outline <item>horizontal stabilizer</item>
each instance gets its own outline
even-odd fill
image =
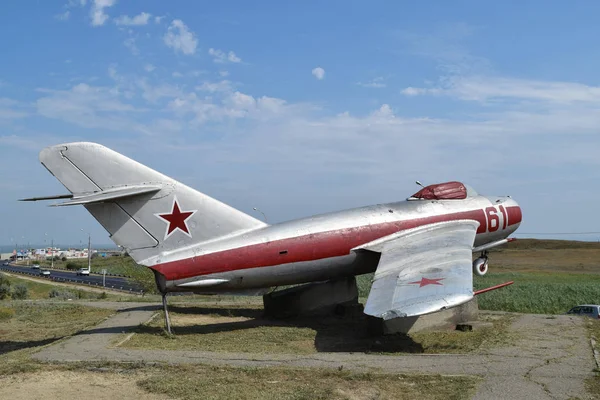
[[[159,192],[162,188],[162,186],[152,185],[140,185],[134,186],[130,185],[128,186],[105,190],[92,193],[73,195],[74,194],[69,194],[21,199],[18,201],[37,201],[63,199],[69,199],[71,200],[61,203],[55,204],[51,204],[52,207],[63,206],[82,205],[100,203],[134,196],[142,194]]]
[[[27,198],[23,199],[19,199],[19,201],[41,201],[50,200],[65,199],[69,199],[73,198],[73,194],[64,194],[62,195],[47,196],[39,197]]]
[[[62,206],[81,205],[105,202],[120,199],[126,198],[142,194],[151,193],[155,193],[161,190],[162,186],[143,185],[138,186],[128,186],[120,188],[112,189],[85,195],[74,197],[70,200],[65,202],[51,205],[52,206]]]

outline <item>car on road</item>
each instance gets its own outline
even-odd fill
[[[46,269],[42,269],[41,271],[40,269],[40,275],[47,276],[48,276],[52,273],[50,271]]]
[[[37,264],[33,264],[31,268],[34,269],[40,269],[40,266]]]
[[[592,305],[586,304],[584,305],[579,305],[572,308],[567,312],[568,315],[572,315],[587,316],[596,319],[600,319],[600,305]]]
[[[90,272],[87,268],[80,268],[76,273],[76,275],[85,275],[89,276]]]
[[[8,266],[9,265],[8,261],[4,261],[3,266]]]

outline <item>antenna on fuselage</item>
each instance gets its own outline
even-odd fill
[[[415,183],[420,186],[424,188],[425,187],[421,182],[417,180]]]
[[[253,210],[256,211],[260,212],[263,216],[265,220],[265,224],[266,222],[268,225],[268,221],[266,215],[260,210],[256,207],[253,207]]]

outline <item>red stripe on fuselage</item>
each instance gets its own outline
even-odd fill
[[[506,208],[508,216],[509,226],[511,226],[522,222],[522,212],[520,207],[518,206],[512,206]]]
[[[421,218],[403,221],[397,221],[322,232],[317,232],[307,235],[283,239],[265,243],[260,243],[170,262],[155,265],[151,267],[164,275],[167,280],[178,280],[203,275],[252,268],[315,260],[339,256],[348,255],[351,249],[379,238],[401,231],[432,223],[463,219],[477,220],[480,224],[477,233],[482,233],[486,232],[487,225],[484,211],[480,209],[469,211]],[[279,253],[287,249],[285,254]]]

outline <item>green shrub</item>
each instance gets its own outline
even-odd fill
[[[14,316],[15,312],[16,311],[12,308],[8,307],[0,307],[0,321],[4,321],[8,320]]]
[[[13,299],[20,300],[27,299],[29,296],[28,287],[24,284],[19,284],[15,286],[14,286],[12,291],[11,296]]]
[[[102,292],[102,293],[98,295],[98,299],[106,299],[108,297],[106,293],[107,292]]]
[[[57,289],[52,289],[49,293],[49,297],[51,298],[55,298],[59,299],[64,300],[72,299],[77,297],[72,293],[68,291],[61,291]]]
[[[5,284],[0,284],[0,300],[2,300],[6,299],[10,296],[11,290],[9,285]]]
[[[75,270],[79,269],[79,265],[73,262],[69,262],[66,264],[66,268],[69,270]]]
[[[67,261],[67,257],[64,257],[64,255],[61,259],[62,262],[66,262]]]
[[[1,273],[0,274],[0,285],[6,285],[10,287],[11,283],[7,276],[5,274]]]

